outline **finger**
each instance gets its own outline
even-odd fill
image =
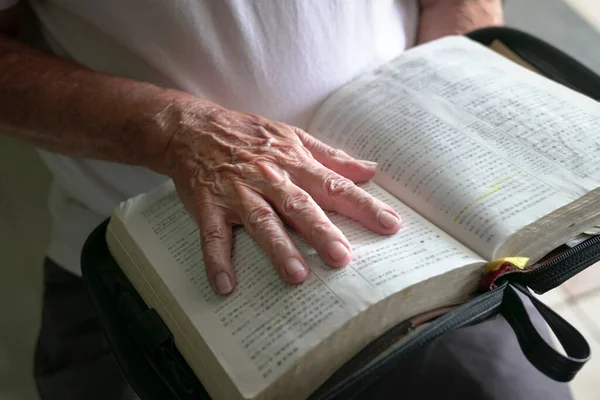
[[[282,222],[272,208],[259,194],[244,186],[238,185],[237,189],[239,197],[239,215],[245,227],[249,234],[266,254],[272,262],[277,272],[284,281],[293,284],[302,283],[308,276],[308,269],[303,258],[291,240]]]
[[[215,292],[222,295],[227,295],[233,292],[236,285],[235,273],[231,261],[231,250],[233,242],[231,225],[227,219],[225,213],[221,208],[217,207],[204,206],[197,219],[200,233],[202,251],[203,255],[207,278]]]
[[[348,179],[320,165],[314,161],[308,161],[308,165],[292,174],[293,182],[311,195],[316,202],[324,209],[333,211],[353,219],[359,222],[372,231],[382,234],[393,234],[401,228],[401,217],[389,206],[375,198]]]
[[[309,194],[295,185],[275,168],[266,163],[256,163],[268,179],[268,183],[262,190],[265,196],[275,207],[282,218],[289,224],[308,242],[315,248],[323,260],[332,267],[341,267],[347,265],[351,260],[351,246],[344,234],[330,220],[318,204],[313,200]]]
[[[297,134],[306,148],[310,151],[314,158],[327,168],[334,171],[356,183],[361,183],[366,182],[372,179],[376,173],[377,163],[365,160],[356,160],[343,151],[327,145],[302,130],[297,129]]]

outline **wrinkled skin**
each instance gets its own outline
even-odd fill
[[[360,222],[370,230],[383,234],[393,234],[401,228],[401,218],[394,210],[371,196],[354,184],[367,181],[374,176],[376,167],[374,163],[353,159],[343,152],[329,147],[300,129],[254,115],[232,111],[216,106],[190,103],[180,109],[177,127],[167,145],[168,174],[173,178],[180,198],[198,223],[207,276],[216,293],[227,295],[235,289],[236,279],[231,261],[232,225],[243,225],[261,248],[269,256],[281,278],[288,283],[297,284],[305,280],[308,274],[307,265],[285,230],[283,220],[291,226],[315,248],[326,263],[333,267],[343,267],[351,261],[351,245],[338,228],[332,224],[323,210],[332,210]]]

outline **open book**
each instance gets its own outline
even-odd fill
[[[313,249],[294,232],[289,233],[312,269],[308,280],[299,287],[281,282],[267,257],[242,228],[235,230],[232,261],[240,284],[229,298],[215,295],[205,277],[198,230],[176,195],[172,182],[123,203],[113,214],[106,233],[110,251],[148,305],[156,309],[172,332],[178,348],[213,398],[234,399],[305,398],[362,348],[396,324],[433,309],[462,302],[475,291],[485,264],[502,256],[525,256],[534,261],[598,223],[600,211],[600,106],[593,101],[551,81],[464,37],[449,37],[411,49],[388,64],[358,78],[331,96],[319,109],[308,131],[319,139],[358,158],[379,162],[377,177],[363,188],[396,209],[404,218],[403,228],[393,236],[378,236],[349,219],[330,213],[330,218],[344,232],[353,247],[353,261],[340,271],[326,266]]]

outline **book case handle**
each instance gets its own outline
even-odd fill
[[[519,344],[526,358],[541,372],[552,379],[562,382],[567,382],[573,379],[577,373],[590,358],[591,353],[589,345],[583,336],[570,324],[555,312],[532,295],[528,289],[517,284],[511,283],[506,287],[501,307],[500,312],[515,332]],[[523,297],[528,298],[554,333],[565,351],[566,355],[561,354],[552,347],[540,334],[530,318],[523,301]]]

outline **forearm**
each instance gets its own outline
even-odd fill
[[[95,72],[68,61],[52,57],[4,36],[0,36],[0,131],[25,140],[36,146],[60,153],[150,167],[156,170],[160,168],[160,158],[176,123],[171,112],[172,105],[189,95],[180,92],[164,89],[148,84]]]
[[[477,29],[489,26],[498,26],[504,24],[502,0],[420,0],[420,4],[421,8],[417,41],[418,44],[423,43],[440,38],[444,36],[456,34],[461,35]]]

